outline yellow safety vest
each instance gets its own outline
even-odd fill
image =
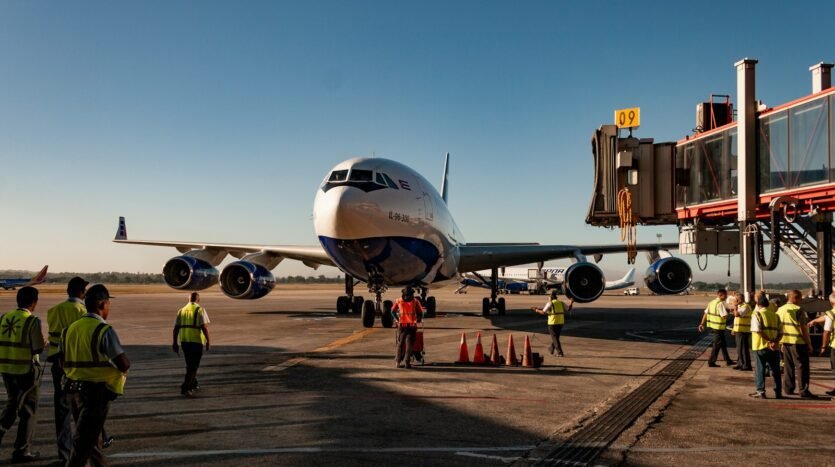
[[[830,332],[830,337],[829,346],[835,350],[835,307],[834,309],[825,312],[826,316],[828,316],[833,323],[832,328],[833,328]]]
[[[707,327],[712,329],[719,330],[725,330],[727,326],[726,324],[727,320],[727,316],[724,317],[720,315],[718,310],[718,306],[721,301],[718,297],[708,304],[707,321]]]
[[[551,300],[551,308],[548,313],[548,325],[560,325],[564,324],[565,320],[564,315],[565,305],[559,300]]]
[[[191,302],[178,311],[177,321],[178,331],[178,336],[181,343],[194,343],[205,344],[205,337],[202,332],[202,326],[198,325],[198,319],[202,314],[203,310],[198,304]]]
[[[736,316],[734,319],[733,331],[737,333],[751,333],[751,316],[750,309],[749,305],[743,303],[738,306],[738,309],[747,311],[746,316]]]
[[[752,333],[752,350],[755,351],[766,349],[769,341],[774,341],[779,333],[780,319],[776,313],[768,308],[756,310],[752,319],[756,319],[759,326],[760,332],[756,333]],[[765,337],[764,339],[760,333]]]
[[[31,329],[38,321],[29,311],[22,309],[18,309],[3,314],[0,318],[0,373],[9,374],[26,374],[32,371],[32,352],[30,335]]]
[[[127,376],[111,364],[107,356],[102,354],[100,350],[104,335],[112,326],[92,317],[82,317],[70,325],[63,334],[64,368],[66,375],[70,380],[98,383],[104,383],[109,390],[117,394],[123,394]]]
[[[781,340],[781,344],[804,344],[806,343],[801,332],[801,325],[798,320],[798,314],[801,310],[801,308],[794,304],[789,303],[782,306],[778,309],[777,313],[783,325],[783,336]]]
[[[58,353],[58,348],[63,331],[72,323],[86,314],[87,312],[84,304],[77,302],[68,300],[57,305],[51,308],[47,311],[47,319],[49,331],[48,336],[48,358],[53,356]]]

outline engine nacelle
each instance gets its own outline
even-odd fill
[[[594,301],[601,296],[605,288],[605,279],[603,273],[600,268],[593,264],[588,262],[578,262],[568,267],[564,274],[563,290],[565,291],[565,295],[579,303],[586,303]]]
[[[164,280],[167,285],[175,289],[194,291],[203,290],[212,286],[218,283],[218,270],[208,263],[202,260],[188,256],[179,256],[171,259],[164,265],[163,272]]]
[[[692,272],[688,264],[680,258],[670,257],[659,259],[647,269],[644,279],[647,286],[652,292],[662,295],[681,293],[688,289],[692,281]]]
[[[275,287],[275,279],[272,273],[263,266],[246,261],[236,261],[226,266],[220,274],[220,286],[223,292],[231,298],[238,299],[257,299],[265,296]]]

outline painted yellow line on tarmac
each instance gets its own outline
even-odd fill
[[[311,353],[315,354],[328,352],[334,350],[362,339],[377,330],[377,328],[369,328],[345,337],[336,340],[324,346],[313,350]],[[260,371],[269,372],[280,372],[297,365],[307,360],[307,357],[295,357],[275,365],[271,365],[264,368]]]

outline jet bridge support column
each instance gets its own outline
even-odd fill
[[[756,165],[756,125],[757,111],[756,107],[755,70],[757,60],[746,58],[735,63],[737,75],[738,135],[737,139],[738,151],[738,217],[740,236],[740,263],[741,288],[746,296],[746,300],[751,300],[756,287],[754,238],[750,234],[746,236],[747,226],[756,223],[755,211],[757,206],[756,177],[757,172]]]
[[[826,298],[832,293],[833,286],[832,253],[832,213],[819,214],[815,217],[816,225],[816,232],[817,254],[818,261],[817,268],[817,293]]]

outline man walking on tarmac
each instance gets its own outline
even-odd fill
[[[181,346],[186,364],[186,372],[183,384],[181,386],[181,395],[191,396],[200,388],[196,378],[202,357],[204,344],[206,351],[210,350],[209,318],[204,308],[199,304],[200,298],[198,293],[192,292],[188,303],[178,311],[173,330],[173,340],[172,349],[177,354]]]
[[[70,279],[67,287],[68,299],[51,308],[47,312],[48,332],[48,344],[47,361],[52,363],[51,369],[54,392],[54,413],[57,444],[59,458],[62,464],[69,458],[72,447],[72,428],[71,411],[62,388],[63,371],[57,357],[61,335],[68,326],[87,313],[83,302],[88,282],[77,276]]]
[[[547,325],[552,341],[549,347],[549,352],[553,355],[564,357],[560,341],[561,331],[565,322],[565,313],[571,311],[575,300],[571,299],[568,305],[558,299],[558,294],[556,290],[552,290],[549,301],[542,309],[535,307],[530,308],[537,313],[548,317]]]
[[[38,290],[33,287],[27,286],[17,290],[17,309],[7,312],[0,317],[0,369],[7,394],[7,403],[0,416],[0,440],[12,426],[16,418],[20,418],[12,458],[13,463],[36,461],[39,457],[39,453],[30,451],[35,429],[39,397],[39,387],[41,372],[38,357],[45,345],[41,329],[41,321],[32,314],[35,310],[38,300]]]
[[[793,290],[788,293],[788,303],[778,309],[777,314],[782,323],[783,333],[781,341],[784,361],[783,385],[787,394],[795,394],[795,390],[799,388],[800,398],[813,398],[814,396],[809,389],[810,377],[809,356],[813,349],[806,324],[806,315],[798,305],[802,294],[797,290]]]
[[[734,364],[729,355],[725,337],[725,333],[728,314],[725,304],[727,297],[727,292],[724,288],[717,291],[716,298],[710,302],[704,311],[698,328],[699,332],[703,332],[705,328],[705,322],[713,335],[713,339],[712,350],[708,362],[708,366],[713,367],[717,367],[716,362],[720,349],[728,367]]]
[[[832,308],[824,313],[825,314],[808,323],[808,327],[818,324],[823,324],[823,332],[821,344],[820,356],[825,356],[828,346],[830,349],[830,363],[832,371],[835,375],[835,293],[831,293],[829,297],[830,304]],[[835,396],[835,389],[825,392],[830,396]]]
[[[76,424],[71,453],[66,465],[70,467],[83,467],[89,462],[96,467],[109,465],[102,452],[102,431],[107,417],[110,401],[123,394],[126,376],[130,363],[113,328],[104,321],[108,318],[111,304],[109,292],[104,285],[96,284],[87,290],[85,298],[86,314],[71,324],[63,333],[58,354],[66,375],[64,390],[70,399]]]
[[[752,371],[751,356],[750,352],[752,335],[751,332],[751,317],[752,313],[751,308],[744,300],[743,296],[739,292],[735,292],[734,297],[736,305],[733,309],[734,321],[732,331],[736,340],[736,346],[738,355],[735,369],[745,371]]]
[[[391,312],[398,323],[398,331],[395,368],[400,368],[405,366],[405,368],[411,368],[411,364],[412,350],[417,332],[417,324],[420,319],[421,321],[424,310],[419,300],[415,296],[413,287],[407,287],[402,290],[401,298],[397,299],[393,305]]]
[[[756,359],[756,370],[755,374],[756,384],[756,392],[749,396],[762,399],[766,398],[765,383],[766,369],[770,367],[770,373],[773,379],[774,385],[775,398],[782,399],[782,386],[781,382],[779,344],[782,337],[782,324],[776,312],[771,309],[768,298],[763,294],[759,294],[757,307],[752,316],[751,323],[752,350]]]

